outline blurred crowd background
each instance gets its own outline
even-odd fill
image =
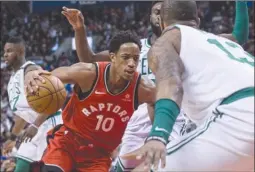
[[[62,6],[77,8],[81,10],[84,16],[89,43],[92,49],[97,52],[107,49],[108,43],[114,33],[120,30],[130,29],[138,34],[142,38],[147,37],[151,30],[149,22],[149,16],[152,2],[122,2],[68,1],[64,2],[38,1],[30,1],[24,2],[15,1],[11,2],[2,2],[1,11],[1,85],[1,144],[5,139],[13,123],[13,115],[9,107],[7,92],[7,84],[11,73],[5,67],[3,59],[3,47],[6,40],[11,36],[22,36],[27,45],[26,50],[26,58],[35,62],[48,70],[52,70],[57,67],[69,65],[78,61],[73,40],[74,33],[70,25],[61,13]],[[199,14],[201,21],[201,29],[214,33],[231,33],[233,28],[235,16],[235,1],[223,1],[215,2],[198,2]],[[249,52],[254,55],[254,2],[249,2],[249,15],[250,19],[249,30],[249,42],[242,46]],[[71,84],[65,86],[70,96],[72,88]]]

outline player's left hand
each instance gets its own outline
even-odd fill
[[[12,151],[12,150],[16,144],[16,141],[15,141],[8,139],[3,145],[2,154],[5,156],[9,156],[9,155]]]
[[[25,130],[25,131],[20,140],[22,142],[30,142],[35,135],[37,134],[38,130],[35,126],[31,125]]]
[[[162,142],[155,140],[149,140],[149,141],[145,143],[145,145],[138,149],[132,152],[125,155],[121,156],[121,158],[126,159],[135,159],[139,160],[144,159],[143,167],[144,171],[146,171],[150,170],[151,166],[153,165],[155,171],[157,171],[160,160],[161,160],[161,168],[164,168],[166,163],[166,147]],[[141,170],[141,166],[139,166],[139,170]],[[136,172],[136,169],[135,170]]]

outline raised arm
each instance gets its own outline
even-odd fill
[[[233,32],[228,34],[220,34],[220,36],[224,37],[240,44],[241,45],[247,42],[249,34],[249,17],[248,13],[247,2],[243,1],[236,1],[236,7],[235,22],[233,30]]]
[[[71,9],[64,7],[63,8],[62,14],[67,18],[69,22],[72,26],[75,32],[75,39],[76,49],[79,60],[79,61],[84,62],[91,63],[97,61],[110,61],[109,54],[110,53],[106,50],[96,54],[90,48],[87,40],[86,27],[84,23],[84,18],[82,14],[79,10],[75,9]]]
[[[147,103],[148,113],[149,111],[149,116],[152,122],[153,122],[154,118],[154,105],[155,101],[156,89],[154,82],[149,79],[146,77],[142,76],[138,89],[138,101],[139,105],[145,103]]]

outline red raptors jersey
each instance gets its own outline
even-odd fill
[[[116,95],[111,94],[108,89],[106,83],[106,76],[108,72],[110,67],[110,63],[101,62],[96,64],[97,68],[97,78],[93,87],[87,97],[81,99],[77,93],[78,92],[74,92],[63,112],[63,117],[64,125],[73,131],[77,133],[86,139],[90,140],[92,144],[94,144],[105,149],[110,152],[114,150],[120,143],[128,122],[132,115],[135,109],[137,87],[140,76],[137,72],[134,75],[134,77],[123,90],[123,91]]]

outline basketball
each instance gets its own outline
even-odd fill
[[[42,82],[38,81],[37,82],[39,88],[38,90],[35,94],[29,93],[27,95],[27,99],[28,103],[33,110],[41,114],[47,115],[48,116],[53,114],[57,112],[63,105],[65,101],[66,97],[66,91],[64,85],[57,77],[50,75],[40,75],[45,79],[45,83],[40,83]]]

